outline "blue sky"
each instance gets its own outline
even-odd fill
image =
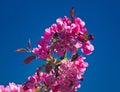
[[[61,17],[65,16],[63,15],[69,16],[69,11],[72,6],[76,7],[75,8],[75,15],[79,17],[85,21],[86,22],[86,26],[89,32],[94,34],[95,38],[95,40],[91,42],[95,45],[95,50],[92,55],[88,56],[86,61],[89,62],[89,66],[85,74],[85,79],[82,83],[82,87],[77,91],[80,92],[119,92],[120,90],[119,86],[120,80],[120,71],[119,67],[120,63],[119,55],[120,47],[120,21],[120,1],[118,0],[0,0],[0,84],[2,84],[6,85],[10,82],[14,82],[18,84],[22,83],[27,80],[27,77],[35,73],[35,68],[45,61],[40,60],[36,61],[33,62],[28,65],[24,65],[23,62],[24,58],[29,54],[17,53],[15,51],[16,49],[21,47],[25,47],[27,46],[27,42],[29,38],[31,39],[33,47],[37,46],[36,42],[40,39],[40,36],[44,33],[44,29],[48,27],[53,23],[55,23],[56,19],[56,18]]]

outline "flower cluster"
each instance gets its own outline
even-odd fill
[[[49,29],[48,27],[45,31],[45,33],[41,38],[43,39],[38,42],[38,48],[34,48],[33,51],[33,53],[38,55],[41,59],[45,59],[50,57],[53,53],[57,53],[59,57],[60,56],[64,56],[66,52],[71,51],[72,53],[72,55],[74,55],[78,52],[77,51],[76,49],[81,48],[81,51],[85,54],[91,54],[94,49],[93,45],[91,44],[89,40],[93,39],[93,36],[91,35],[88,36],[88,34],[87,29],[83,26],[85,26],[85,23],[79,18],[75,18],[74,17],[73,22],[67,17],[66,16],[63,18],[59,18],[56,20],[57,24],[53,24]]]
[[[38,89],[43,90],[49,92],[75,92],[80,86],[80,80],[84,79],[83,78],[82,74],[83,75],[86,69],[87,66],[88,68],[88,63],[83,60],[85,59],[81,56],[77,56],[79,57],[73,62],[70,60],[63,60],[65,59],[61,60],[61,61],[60,65],[58,65],[50,70],[48,74],[48,72],[40,72],[39,77],[36,72],[35,75],[32,76],[28,78],[29,81],[24,84],[24,88],[28,89],[30,88],[35,89],[36,86],[37,88]]]
[[[2,85],[0,85],[0,92],[34,92],[36,90],[32,89],[24,90],[22,86],[23,85],[17,85],[14,83],[9,83],[9,85],[5,87]]]
[[[78,54],[78,50],[81,49],[81,52],[87,55],[91,54],[94,49],[94,47],[91,43],[90,40],[93,40],[94,38],[92,34],[88,35],[87,29],[83,26],[85,26],[85,23],[79,18],[73,18],[72,22],[71,19],[65,16],[64,18],[59,18],[56,20],[57,24],[54,24],[50,27],[45,30],[45,34],[41,37],[43,39],[38,42],[38,47],[33,49],[32,52],[38,56],[40,58],[47,61],[47,65],[48,63],[46,70],[48,70],[39,74],[39,81],[42,82],[42,86],[44,83],[45,88],[46,86],[45,90],[49,90],[51,92],[73,92],[77,90],[80,86],[80,81],[77,81],[83,79],[82,75],[86,69],[86,68],[88,65],[88,63],[84,62],[84,61],[83,57]],[[66,56],[67,52],[71,52],[71,57],[69,60]],[[54,57],[54,53],[57,53],[58,56],[62,58],[60,59]]]
[[[83,75],[85,71],[88,66],[88,63],[84,61],[85,59],[86,58],[81,55],[80,56],[80,51],[84,54],[88,55],[91,54],[94,49],[94,46],[90,43],[92,42],[89,41],[94,39],[94,37],[92,34],[88,35],[88,32],[86,28],[85,27],[85,22],[83,21],[79,18],[75,17],[71,19],[65,16],[64,18],[59,18],[55,21],[57,22],[56,24],[52,24],[50,28],[45,29],[45,32],[43,36],[41,36],[42,41],[41,39],[38,43],[38,47],[37,48],[33,48],[31,52],[35,55],[28,58],[27,58],[25,62],[27,63],[31,60],[35,58],[35,56],[46,61],[46,64],[36,68],[36,73],[32,76],[28,77],[28,81],[21,85],[15,85],[14,83],[10,83],[9,86],[5,87],[4,86],[0,86],[0,92],[75,92],[81,86],[81,82],[84,78]],[[26,52],[25,51],[27,50],[23,49],[20,49],[16,51]],[[67,55],[70,51],[69,59],[68,56],[69,55]]]

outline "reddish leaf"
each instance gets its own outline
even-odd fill
[[[29,56],[24,60],[24,64],[29,64],[32,60],[36,59],[36,56]]]
[[[27,52],[27,50],[23,48],[20,48],[15,51],[17,52]]]
[[[70,61],[73,61],[77,59],[78,55],[78,53],[76,53],[76,54],[72,56],[72,60]]]
[[[49,73],[51,71],[52,67],[52,62],[50,62],[46,64],[45,68],[47,73]]]
[[[28,43],[28,47],[30,50],[31,46],[31,40],[29,38]]]
[[[74,17],[74,7],[72,7],[70,11],[70,16],[73,17]]]

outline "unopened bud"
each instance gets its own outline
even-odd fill
[[[94,36],[91,34],[90,33],[89,38],[90,40],[94,40]]]

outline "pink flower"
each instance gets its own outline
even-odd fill
[[[79,18],[74,18],[74,22],[75,24],[79,24],[80,27],[84,27],[85,26],[85,22],[83,21]]]
[[[63,24],[63,19],[61,18],[59,18],[56,20],[57,24],[62,26]]]
[[[48,57],[50,56],[48,52],[47,54],[48,51],[44,48],[33,48],[32,53],[38,55],[38,57],[44,60]]]
[[[0,88],[0,92],[34,92],[34,89],[30,89],[26,90],[23,89],[22,85],[17,85],[14,83],[9,83],[9,85],[5,87],[1,85]]]
[[[58,32],[58,28],[57,24],[52,24],[52,27],[51,25],[50,30],[51,34],[53,34],[57,32]]]
[[[0,92],[5,92],[5,89],[3,85],[0,85]]]
[[[77,43],[76,41],[75,47],[77,48],[81,48],[82,44],[82,43],[78,41]]]
[[[71,32],[73,37],[75,38],[77,36],[81,29],[79,25],[77,24],[72,23],[71,27],[71,31],[73,32]]]
[[[64,22],[66,22],[68,26],[72,24],[71,20],[69,20],[71,19],[66,16],[64,16]]]
[[[66,49],[64,48],[64,44],[57,42],[56,45],[56,49],[59,57],[60,56],[64,56],[65,54]]]
[[[87,41],[83,43],[81,50],[84,54],[88,55],[91,54],[94,49],[94,46],[89,42],[91,41]]]

